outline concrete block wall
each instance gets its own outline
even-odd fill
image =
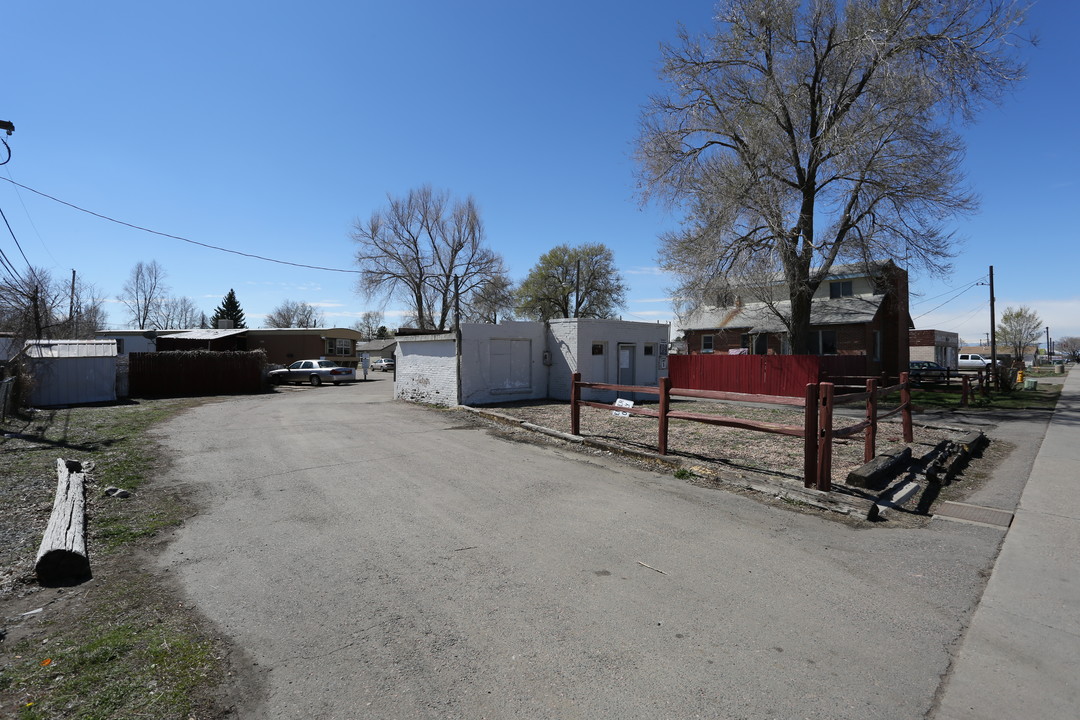
[[[394,395],[395,399],[450,406],[457,404],[457,373],[456,340],[452,334],[402,337],[398,339]]]
[[[466,405],[478,405],[547,397],[548,368],[543,362],[546,340],[543,323],[534,322],[518,322],[509,321],[498,324],[462,324],[462,333],[461,402]]]

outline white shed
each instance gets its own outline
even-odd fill
[[[571,373],[581,371],[585,381],[628,385],[657,386],[658,378],[667,374],[666,355],[669,324],[587,319],[550,320],[550,322],[504,322],[497,325],[472,323],[461,325],[460,367],[455,333],[398,337],[395,397],[418,402],[475,405],[544,398],[570,400]],[[603,401],[615,400],[615,392],[586,391],[585,398]]]
[[[26,342],[26,356],[29,362],[33,383],[30,398],[30,404],[37,407],[116,401],[116,342],[112,340],[39,340]]]

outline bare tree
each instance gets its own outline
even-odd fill
[[[625,303],[626,286],[616,268],[612,251],[602,244],[586,244],[575,248],[565,245],[559,245],[543,255],[516,291],[518,309],[521,314],[541,320],[553,318],[611,318]]]
[[[13,334],[17,340],[52,338],[62,335],[60,327],[64,319],[61,301],[64,294],[53,280],[49,272],[43,268],[28,267],[16,276],[11,276],[0,282],[0,329]]]
[[[158,329],[190,329],[199,327],[202,312],[190,297],[171,297],[161,299],[154,310],[152,321],[152,326]]]
[[[318,308],[305,302],[294,301],[286,299],[267,315],[264,321],[264,327],[271,328],[309,328],[322,327],[325,323],[324,315]]]
[[[360,319],[354,324],[354,328],[367,340],[375,338],[382,323],[384,318],[384,313],[377,311],[367,311],[362,314]]]
[[[1080,337],[1073,336],[1069,336],[1063,338],[1056,342],[1056,349],[1066,357],[1066,359],[1075,362],[1080,362]]]
[[[1017,308],[1007,307],[1002,314],[997,329],[997,340],[1003,344],[1011,347],[1014,359],[1022,359],[1029,350],[1035,348],[1042,336],[1043,326],[1042,319],[1032,310],[1024,305]]]
[[[983,103],[997,100],[1020,80],[1024,71],[1012,49],[1026,10],[1010,2],[959,0],[728,0],[720,7],[715,34],[698,38],[681,31],[678,45],[664,47],[662,75],[671,88],[668,95],[654,97],[644,112],[637,153],[643,200],[658,198],[685,213],[684,227],[661,237],[660,264],[679,278],[682,311],[702,302],[717,278],[739,276],[748,265],[776,272],[787,285],[789,303],[780,306],[794,352],[807,352],[811,298],[834,263],[898,260],[945,272],[952,249],[946,221],[977,206],[961,175],[963,143],[951,126],[952,119],[970,121]]]
[[[513,282],[505,272],[501,272],[478,288],[462,302],[463,320],[470,322],[475,322],[497,324],[500,319],[506,320],[515,317],[517,300],[515,295],[516,289]]]
[[[117,299],[122,303],[130,315],[129,324],[132,328],[145,330],[153,327],[153,321],[158,316],[160,305],[170,292],[164,281],[166,273],[163,267],[156,260],[148,263],[140,261],[134,266]]]
[[[447,193],[433,191],[430,186],[412,190],[403,198],[388,197],[388,206],[373,213],[367,222],[356,221],[351,237],[360,245],[356,257],[360,270],[359,291],[366,297],[398,298],[407,305],[407,310],[414,315],[418,328],[445,331],[456,299],[469,295],[498,273],[502,266],[500,257],[485,246],[484,231],[478,208],[471,196],[462,201],[452,201]]]

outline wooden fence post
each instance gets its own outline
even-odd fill
[[[804,487],[812,487],[816,486],[819,436],[818,429],[818,385],[814,383],[808,383],[805,390],[804,425]]]
[[[912,417],[911,408],[911,397],[909,377],[909,373],[904,372],[899,376],[902,384],[901,395],[902,410],[901,412],[904,443],[913,443]]]
[[[969,407],[969,398],[971,389],[970,386],[970,381],[968,377],[964,376],[962,379],[961,407]]]
[[[866,383],[866,390],[868,394],[866,406],[866,421],[869,422],[865,432],[864,441],[864,463],[870,462],[876,455],[877,417],[878,408],[877,383],[876,379],[869,379]]]
[[[670,401],[670,394],[671,382],[670,377],[664,377],[659,378],[659,433],[658,446],[659,454],[663,455],[667,455],[668,433],[668,416]]]
[[[580,434],[580,406],[579,404],[581,392],[580,386],[581,374],[579,371],[572,374],[571,401],[571,434],[576,436]]]
[[[820,441],[818,451],[817,489],[823,491],[831,491],[832,430],[833,403],[834,387],[833,383],[821,383],[819,395],[819,431]]]

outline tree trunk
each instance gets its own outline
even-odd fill
[[[46,584],[86,578],[90,576],[90,568],[85,539],[85,478],[81,464],[75,461],[67,462],[59,458],[56,463],[58,482],[52,513],[37,555],[35,571],[40,581]]]

